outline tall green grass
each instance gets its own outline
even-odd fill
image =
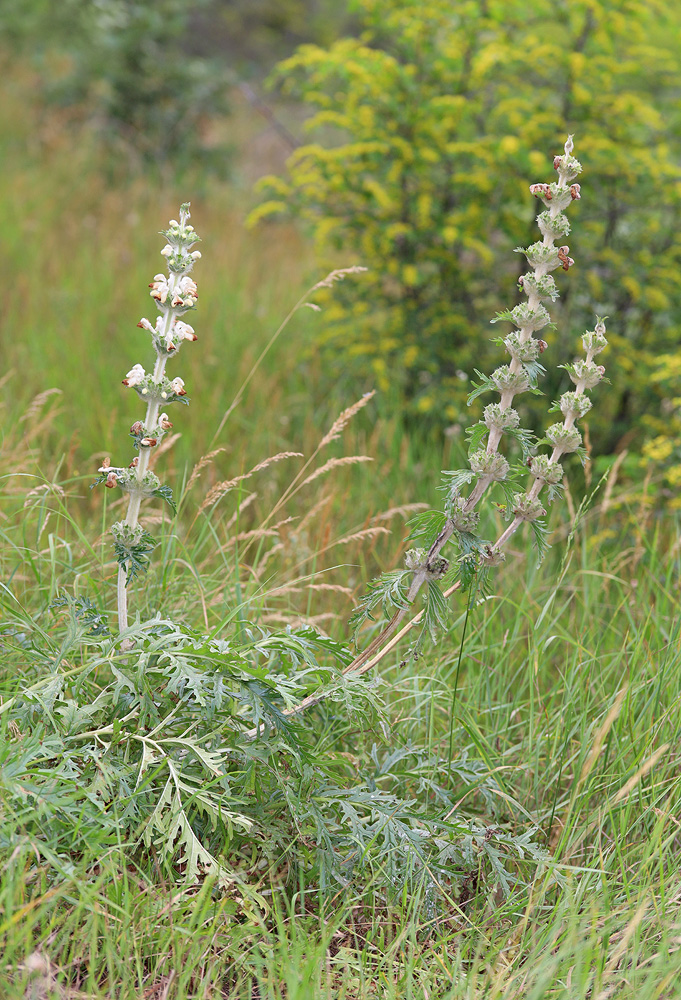
[[[394,660],[384,671],[381,688],[389,731],[376,722],[360,726],[333,702],[316,708],[303,723],[311,751],[320,760],[345,756],[353,768],[367,767],[374,741],[381,757],[409,746],[451,758],[452,775],[439,774],[439,781],[460,787],[459,812],[477,815],[497,840],[497,833],[536,830],[567,880],[562,890],[540,878],[504,899],[497,879],[480,856],[447,885],[386,896],[382,869],[370,869],[324,897],[300,870],[292,883],[277,865],[269,871],[258,851],[242,858],[270,905],[264,913],[237,892],[221,893],[209,885],[179,889],[151,860],[132,862],[125,844],[99,843],[95,832],[67,864],[57,845],[39,844],[27,833],[3,853],[3,959],[13,978],[4,995],[21,996],[21,966],[38,946],[50,960],[57,981],[71,984],[75,996],[138,997],[144,989],[170,987],[168,996],[253,995],[277,997],[570,997],[617,996],[672,997],[681,971],[678,855],[681,838],[681,783],[678,770],[681,696],[678,603],[679,550],[664,533],[640,522],[634,510],[614,537],[598,539],[596,511],[579,531],[561,579],[559,548],[538,571],[531,553],[499,572],[497,594],[472,610],[460,661],[458,652],[466,608],[455,609],[450,633],[417,663]],[[486,802],[458,777],[464,751],[498,782],[496,797]],[[30,828],[31,798],[21,818],[4,811],[4,831]],[[30,555],[48,576],[60,576],[45,553]],[[17,679],[4,675],[3,688],[11,691]],[[375,770],[379,788],[392,781]],[[5,740],[17,742],[5,725]],[[49,635],[56,627],[41,619]]]

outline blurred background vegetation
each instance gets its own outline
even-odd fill
[[[488,320],[517,299],[515,283],[523,268],[513,249],[533,238],[535,206],[527,191],[528,182],[551,179],[551,157],[571,131],[585,168],[583,198],[572,214],[575,233],[568,241],[577,266],[562,282],[544,389],[554,399],[568,380],[556,365],[569,360],[584,329],[605,313],[612,346],[604,360],[612,384],[600,394],[588,437],[597,468],[625,452],[620,471],[639,480],[654,461],[657,494],[675,505],[681,476],[678,318],[681,307],[681,112],[681,8],[671,0],[577,0],[534,3],[531,14],[520,0],[493,3],[401,0],[159,0],[153,5],[127,0],[6,0],[0,13],[4,86],[2,152],[6,183],[0,196],[9,280],[16,290],[1,318],[9,411],[51,385],[67,393],[53,422],[55,438],[70,434],[72,456],[101,452],[131,404],[110,380],[110,368],[138,360],[134,324],[146,305],[142,289],[157,252],[153,233],[186,197],[206,239],[199,349],[181,358],[200,403],[183,422],[191,453],[208,446],[226,405],[278,323],[305,286],[336,265],[364,264],[369,273],[329,291],[321,317],[299,316],[261,368],[251,396],[280,400],[272,425],[253,450],[276,446],[370,388],[379,389],[371,416],[410,438],[456,450],[471,415],[465,403],[473,368],[492,369],[501,357]],[[248,429],[258,404],[245,401],[235,421]],[[534,401],[531,418],[540,429],[547,400]],[[74,416],[89,411],[88,427]],[[93,392],[103,407],[88,405]]]

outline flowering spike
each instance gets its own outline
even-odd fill
[[[159,414],[160,406],[177,401],[188,402],[184,381],[179,377],[169,380],[165,373],[168,356],[177,354],[183,342],[197,339],[192,327],[181,318],[194,307],[198,298],[197,286],[190,274],[195,263],[202,255],[190,248],[200,240],[189,221],[189,203],[181,205],[179,221],[170,219],[169,227],[161,234],[167,241],[161,252],[167,264],[168,274],[157,273],[149,285],[151,299],[155,301],[159,314],[154,324],[146,318],[139,319],[137,326],[150,334],[156,358],[153,372],[147,373],[141,364],[135,364],[122,381],[124,386],[134,389],[147,406],[144,420],[136,420],[129,430],[139,454],[125,468],[111,468],[108,458],[100,469],[100,480],[107,488],[120,487],[130,495],[126,520],[112,526],[116,553],[119,564],[118,585],[118,608],[120,629],[127,628],[127,585],[135,574],[144,566],[153,541],[138,525],[140,507],[142,499],[154,496],[162,497],[172,504],[171,493],[149,469],[150,454],[172,427],[165,412]]]
[[[559,296],[552,272],[561,267],[566,271],[575,264],[563,240],[571,228],[564,212],[580,195],[580,185],[573,183],[583,168],[573,155],[573,136],[568,136],[563,153],[554,157],[553,165],[558,174],[557,182],[532,184],[529,191],[547,207],[536,219],[544,240],[518,250],[526,257],[530,268],[518,281],[526,300],[520,305],[497,315],[492,322],[511,322],[516,328],[501,341],[510,356],[510,363],[498,367],[490,376],[478,373],[481,381],[469,399],[489,390],[498,392],[500,400],[485,407],[482,421],[468,429],[471,443],[469,458],[470,469],[446,473],[447,495],[444,526],[441,521],[437,536],[427,551],[419,550],[418,560],[411,556],[405,571],[411,573],[410,585],[388,627],[371,646],[381,644],[394,634],[407,609],[425,583],[430,591],[434,585],[433,568],[438,565],[443,547],[455,535],[462,553],[457,563],[460,583],[465,587],[478,569],[486,571],[504,560],[503,545],[524,521],[531,524],[539,543],[546,509],[539,496],[546,486],[546,504],[558,494],[563,476],[561,456],[580,449],[581,436],[574,425],[592,407],[586,391],[602,381],[604,369],[592,360],[606,345],[604,323],[599,319],[594,330],[585,334],[583,340],[586,357],[566,367],[575,386],[553,407],[563,413],[563,421],[548,428],[545,440],[552,448],[550,455],[534,454],[534,436],[522,426],[514,403],[515,395],[535,388],[544,368],[538,359],[547,351],[547,342],[533,335],[551,322],[546,304]],[[491,485],[500,483],[508,501],[501,509],[510,523],[494,545],[475,536],[479,516],[475,509]],[[515,437],[521,446],[525,462],[513,468],[499,450],[503,435]],[[530,484],[526,492],[517,490],[518,476],[527,475],[529,468]],[[472,484],[467,497],[460,492],[466,484]]]

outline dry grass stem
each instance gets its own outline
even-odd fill
[[[303,453],[293,452],[287,452],[279,453],[266,459],[259,463],[251,469],[250,474],[253,474],[266,468],[273,464],[282,460],[294,457],[304,457]]]
[[[158,445],[152,453],[150,460],[149,467],[153,470],[160,456],[169,452],[181,437],[181,433],[178,432],[167,436],[163,439],[162,443]]]
[[[303,516],[300,521],[298,527],[298,532],[306,529],[310,522],[315,518],[317,514],[330,504],[334,498],[334,493],[323,495]]]
[[[213,506],[225,495],[241,482],[249,478],[256,473],[279,461],[292,457],[304,457],[301,453],[289,452],[282,452],[267,459],[259,463],[246,473],[240,475],[229,480],[221,482],[212,487],[207,494],[203,502],[199,508],[199,512],[203,512],[208,508]]]
[[[373,461],[373,458],[366,456],[345,456],[343,457],[329,459],[324,465],[315,470],[300,484],[300,488],[307,485],[334,468],[352,464],[364,463]]]
[[[207,465],[211,464],[213,458],[219,454],[228,450],[224,447],[220,447],[201,457],[192,470],[184,492],[188,492],[199,477],[201,472]]]
[[[233,489],[236,485],[251,477],[251,472],[235,477],[230,480],[220,482],[210,489],[199,508],[199,513],[203,512],[209,508],[214,506],[219,500]]]
[[[226,544],[228,546],[234,544],[239,541],[249,541],[266,537],[278,537],[280,527],[295,520],[295,517],[291,516],[278,522],[270,528],[263,528],[261,527],[240,533],[230,538]]]
[[[354,265],[347,268],[337,269],[330,272],[325,278],[321,280],[313,286],[310,292],[324,288],[331,288],[337,282],[344,280],[346,276],[366,272],[368,268],[358,265]]]
[[[380,526],[366,528],[341,538],[333,543],[335,545],[344,545],[352,542],[359,541],[373,540],[381,535],[391,535],[390,529]]]
[[[334,422],[328,432],[321,440],[316,451],[319,451],[332,441],[337,439],[353,417],[374,397],[376,391],[372,391],[363,395],[359,400],[349,407],[344,410]]]
[[[62,497],[67,496],[64,490],[58,483],[44,483],[32,489],[26,494],[23,506],[25,508],[34,505],[30,502],[35,501],[49,493]]]
[[[29,422],[37,416],[49,398],[54,395],[61,395],[63,394],[61,389],[54,387],[42,392],[35,396],[24,413],[19,419],[19,422]]]
[[[402,516],[429,509],[428,503],[416,502],[390,508],[372,517],[371,522],[388,520],[396,516]]]
[[[233,513],[225,524],[225,530],[228,531],[236,524],[245,510],[257,499],[258,495],[255,491],[241,498],[238,508]]]

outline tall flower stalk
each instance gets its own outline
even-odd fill
[[[562,412],[563,422],[552,424],[539,442],[521,423],[514,399],[524,391],[538,392],[537,379],[546,372],[540,360],[549,344],[536,335],[552,323],[546,303],[555,302],[559,293],[551,272],[561,269],[568,271],[574,262],[564,241],[571,228],[564,209],[580,197],[580,185],[575,182],[583,167],[573,155],[573,136],[568,136],[563,153],[554,158],[557,181],[530,185],[530,192],[546,206],[536,219],[544,239],[518,251],[525,255],[530,269],[518,280],[526,300],[514,308],[498,314],[492,322],[510,321],[516,329],[498,341],[507,351],[511,359],[488,376],[480,373],[468,401],[489,390],[499,394],[499,401],[486,405],[482,420],[468,429],[470,448],[468,469],[445,473],[446,498],[444,511],[426,517],[416,533],[430,542],[428,547],[408,551],[406,569],[382,577],[371,589],[354,620],[360,625],[378,605],[398,607],[387,626],[347,670],[360,669],[396,632],[423,585],[428,587],[425,615],[418,616],[430,633],[444,618],[444,604],[438,582],[450,573],[449,561],[440,555],[448,540],[457,540],[460,555],[456,564],[456,586],[465,586],[504,559],[503,547],[523,522],[532,524],[539,547],[543,546],[545,508],[540,497],[545,488],[547,504],[561,493],[563,472],[560,460],[567,454],[578,450],[585,459],[576,423],[592,406],[587,391],[598,385],[605,371],[593,359],[607,344],[603,320],[581,338],[586,357],[566,366],[575,390],[563,394],[550,410]],[[509,524],[494,543],[478,537],[479,514],[476,508],[491,486],[498,484],[505,494],[506,504],[501,505]],[[514,437],[520,444],[523,462],[513,467],[499,449],[504,437]],[[519,483],[529,472],[529,485],[520,491]],[[540,445],[549,445],[551,453],[535,453]],[[433,539],[433,524],[438,528]]]
[[[189,403],[182,377],[169,379],[166,374],[167,361],[177,354],[183,342],[197,339],[193,328],[181,318],[195,306],[198,298],[197,285],[189,275],[201,252],[190,248],[200,240],[189,221],[189,203],[180,207],[180,220],[170,220],[168,229],[161,232],[167,243],[161,251],[167,262],[168,274],[156,274],[149,286],[159,314],[154,323],[143,317],[137,325],[149,333],[156,357],[152,373],[147,374],[142,364],[135,364],[122,381],[123,385],[134,390],[147,407],[144,419],[134,422],[129,431],[137,455],[127,467],[113,467],[107,458],[99,470],[100,476],[94,485],[102,483],[109,488],[119,487],[130,496],[126,519],[111,526],[118,565],[117,596],[119,630],[125,630],[128,624],[127,589],[134,577],[147,568],[149,555],[157,542],[138,522],[142,499],[153,497],[164,499],[175,509],[171,489],[163,485],[149,466],[153,451],[172,427],[164,408],[174,402]]]
[[[536,335],[552,323],[546,303],[557,300],[559,292],[551,272],[561,269],[568,271],[574,263],[565,240],[571,227],[563,210],[580,197],[580,185],[575,182],[583,167],[573,155],[573,136],[568,136],[563,153],[554,158],[557,181],[530,185],[530,192],[544,203],[545,210],[536,218],[543,240],[517,250],[525,256],[530,268],[518,281],[526,300],[514,308],[498,314],[492,322],[510,321],[516,329],[499,340],[511,359],[488,376],[476,371],[479,381],[469,397],[469,402],[486,391],[495,391],[500,399],[485,406],[482,419],[467,429],[470,444],[469,468],[445,473],[445,509],[426,513],[418,519],[412,537],[428,545],[407,551],[406,568],[385,574],[371,586],[353,619],[358,630],[381,605],[389,621],[374,640],[342,670],[344,674],[364,673],[373,667],[416,626],[435,638],[437,627],[445,624],[448,597],[462,587],[484,588],[489,569],[503,561],[505,544],[525,521],[533,527],[540,552],[544,544],[546,511],[540,498],[545,489],[545,503],[550,503],[562,492],[562,457],[577,451],[584,462],[587,458],[576,422],[592,408],[587,392],[604,378],[604,369],[593,360],[607,345],[604,322],[598,318],[594,331],[587,331],[581,339],[585,357],[564,366],[575,386],[550,407],[550,412],[561,412],[563,421],[551,424],[540,440],[520,425],[520,415],[513,405],[516,396],[525,391],[538,393],[537,380],[546,371],[540,360],[549,344]],[[478,536],[479,504],[491,486],[502,488],[507,503],[500,506],[509,523],[494,543]],[[314,693],[283,712],[293,717],[322,701],[333,688]],[[521,448],[522,461],[514,465],[499,451],[504,437],[515,438]],[[456,541],[460,553],[453,566],[441,554],[448,541]],[[424,584],[426,589],[424,607],[405,622]],[[263,729],[258,725],[244,734],[253,740]],[[519,489],[520,482],[529,477],[525,490]],[[536,449],[549,446],[548,454]]]

